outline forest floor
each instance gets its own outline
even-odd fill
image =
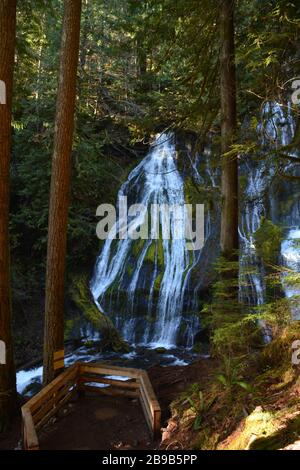
[[[58,417],[51,420],[40,436],[40,449],[104,449],[157,449],[160,445],[161,440],[152,441],[149,434],[143,412],[137,400],[129,400],[124,398],[87,396],[76,400],[62,409]],[[210,379],[214,369],[214,360],[203,359],[187,366],[154,366],[147,370],[162,409],[162,427],[166,426],[170,415],[170,404],[175,399],[191,384],[198,381],[204,384]],[[19,418],[13,423],[11,432],[0,438],[0,449],[13,449],[20,448],[20,436],[21,423]]]
[[[300,450],[300,365],[293,364],[291,360],[291,346],[300,333],[300,322],[293,322],[260,351],[253,352],[246,357],[242,376],[232,363],[227,373],[223,362],[214,365],[212,360],[207,360],[208,374],[197,373],[197,365],[191,366],[190,371],[195,368],[194,384],[186,387],[186,391],[176,396],[171,405],[171,416],[162,434],[161,449],[241,450],[278,450],[283,449]]]

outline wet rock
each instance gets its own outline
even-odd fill
[[[163,354],[167,352],[167,349],[163,347],[159,347],[154,350],[159,354]]]

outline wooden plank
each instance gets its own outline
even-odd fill
[[[77,376],[78,365],[74,364],[69,368],[57,377],[49,384],[45,387],[33,397],[32,397],[27,404],[32,412],[33,412],[52,396],[54,392],[60,389],[64,384],[68,380],[75,379]]]
[[[97,374],[112,375],[119,376],[123,376],[133,378],[139,378],[142,370],[136,369],[113,366],[103,363],[80,363],[80,375],[81,375],[87,372],[91,372]]]
[[[142,383],[140,386],[140,396],[142,399],[144,403],[145,409],[146,410],[150,420],[151,420],[151,423],[153,423],[153,414],[151,410],[150,404],[149,403],[148,398],[145,392]]]
[[[22,408],[23,432],[24,434],[24,446],[25,450],[38,450],[39,448],[39,444],[37,435],[32,416],[29,410],[23,407]]]
[[[141,406],[142,406],[143,411],[146,422],[148,426],[149,430],[151,434],[152,436],[153,434],[153,424],[151,419],[149,415],[149,413],[144,400],[141,394],[141,392],[139,396]]]
[[[70,393],[70,388],[74,385],[74,381],[70,381],[65,384],[59,391],[55,392],[53,396],[38,409],[34,412],[33,413],[33,420],[36,425],[50,409],[54,408],[59,401],[66,395]]]
[[[113,396],[124,396],[134,398],[138,397],[138,391],[134,391],[118,389],[114,387],[111,386],[107,388],[102,388],[90,385],[83,385],[83,389],[87,391],[88,391],[102,395]]]
[[[66,395],[60,401],[56,403],[55,407],[52,409],[35,425],[36,431],[40,430],[49,420],[50,418],[56,414],[58,410],[68,402],[74,395],[76,391],[75,389]]]
[[[148,422],[151,422],[153,434],[157,434],[160,430],[161,422],[161,409],[150,381],[147,372],[143,371],[139,379],[140,383],[140,387],[141,399],[144,404],[144,411],[147,411],[148,417]]]
[[[56,396],[60,396],[62,391],[66,393],[69,391],[67,390],[73,386],[76,386],[76,381],[75,383],[74,379],[67,380],[69,381],[63,383],[52,392],[54,393],[49,394],[45,397],[43,397],[43,400],[39,403],[35,404],[30,408],[32,413],[33,417],[35,417],[37,413],[41,413],[44,408],[50,403],[54,404],[56,400],[55,398]]]
[[[92,382],[115,385],[121,388],[135,389],[139,389],[139,385],[137,382],[129,381],[124,381],[112,379],[110,379],[103,377],[96,376],[96,375],[92,376],[88,376],[84,375],[79,378],[79,382],[81,383]]]
[[[161,429],[161,410],[155,410],[154,415],[154,419],[153,432],[155,436],[159,434]]]
[[[155,410],[160,410],[160,406],[158,402],[154,391],[151,383],[149,379],[148,374],[144,371],[142,371],[142,373],[140,377],[140,380],[143,386],[145,392],[147,396],[153,415]]]

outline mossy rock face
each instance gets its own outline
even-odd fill
[[[152,242],[147,251],[145,258],[145,262],[152,263],[154,265],[155,261],[157,255],[157,263],[160,268],[163,268],[164,264],[164,256],[163,243],[161,237],[157,240]]]
[[[288,408],[278,411],[263,410],[259,405],[244,421],[240,426],[233,434],[228,443],[223,443],[217,448],[224,450],[277,450],[283,448],[292,441],[299,435],[300,427],[300,414],[296,407],[294,409]]]
[[[155,291],[159,291],[160,290],[161,282],[163,278],[163,274],[162,272],[158,274],[155,280],[154,285],[154,289]]]
[[[128,352],[130,348],[127,343],[123,340],[118,332],[109,318],[98,309],[92,300],[88,285],[88,280],[86,276],[82,276],[74,279],[73,285],[71,289],[71,296],[76,305],[79,309],[92,324],[95,329],[100,332],[101,338],[101,344],[102,350],[112,350],[118,352]]]
[[[279,418],[273,422],[274,427],[276,428],[274,432],[268,435],[258,436],[249,446],[249,450],[277,450],[282,448],[294,441],[297,436],[299,436],[300,428],[300,420],[299,411],[294,413],[294,416],[283,424]],[[284,418],[284,416],[281,417]]]
[[[134,243],[132,245],[132,251],[134,256],[137,257],[138,257],[142,250],[144,246],[145,242],[145,240],[141,238],[139,239],[134,241]]]

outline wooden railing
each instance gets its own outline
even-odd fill
[[[152,435],[158,434],[160,430],[161,410],[158,402],[147,374],[145,371],[138,369],[118,367],[100,363],[79,363],[73,365],[62,373],[48,385],[26,403],[22,408],[22,425],[23,443],[24,449],[33,450],[39,450],[38,432],[58,410],[70,400],[71,400],[75,393],[81,394],[87,391],[103,395],[117,396],[138,397],[142,406],[147,424]],[[120,380],[119,377],[124,377],[129,378],[126,380]],[[100,387],[96,384],[103,384],[107,387]]]

